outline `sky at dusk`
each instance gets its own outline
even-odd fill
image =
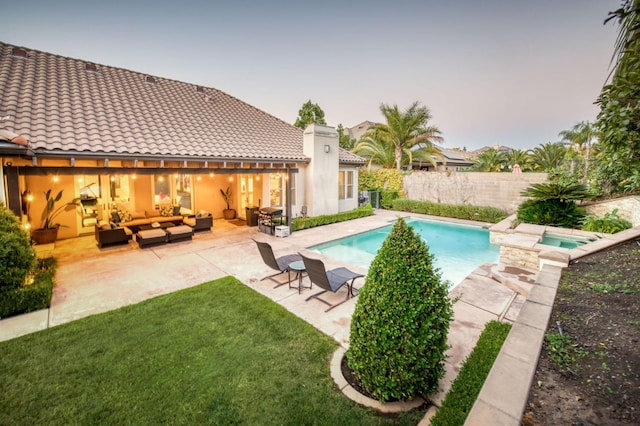
[[[351,127],[365,120],[384,121],[379,109],[381,102],[404,109],[416,100],[429,108],[433,117],[429,124],[441,129],[445,148],[464,147],[470,150],[497,143],[526,150],[558,139],[558,133],[584,120],[594,121],[599,110],[594,104],[607,78],[618,28],[616,23],[603,24],[609,12],[619,8],[620,0],[494,0],[294,1],[218,0],[203,1],[61,1],[0,0],[0,41],[28,48],[219,89],[287,122],[294,122],[303,103],[310,100],[322,107],[328,125]]]

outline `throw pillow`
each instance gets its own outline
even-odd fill
[[[132,217],[130,213],[126,210],[119,208],[117,208],[117,212],[122,222],[127,222],[132,220]]]
[[[180,214],[181,206],[179,205],[175,206],[173,206],[173,216],[179,216]]]
[[[111,213],[113,221],[113,222],[117,223],[121,222],[121,219],[117,211]]]
[[[160,211],[158,210],[146,210],[145,213],[146,217],[149,218],[160,216]]]
[[[111,229],[117,229],[118,227],[118,225],[116,223],[112,222],[110,224]]]
[[[168,217],[173,216],[173,208],[171,205],[167,205],[165,206],[161,206],[160,209],[160,215],[164,217]]]

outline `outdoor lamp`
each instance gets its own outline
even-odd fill
[[[326,153],[330,153],[331,148],[330,145],[324,145],[324,152]]]

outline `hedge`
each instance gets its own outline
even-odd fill
[[[491,223],[497,223],[509,216],[506,211],[492,207],[488,207],[467,205],[457,205],[443,204],[426,201],[420,201],[405,199],[394,199],[392,205],[394,210],[445,217],[486,222]]]
[[[457,377],[454,381],[440,408],[431,420],[431,426],[446,426],[463,425],[478,396],[480,391],[511,328],[511,324],[494,321],[487,323],[474,349],[464,362]]]
[[[293,218],[291,225],[291,232],[315,227],[359,218],[374,215],[373,209],[369,203],[368,205],[360,207],[350,211],[342,212],[336,214],[315,216],[314,217],[298,218]]]
[[[57,264],[54,258],[38,259],[38,265],[34,275],[34,279],[32,284],[0,292],[0,318],[22,314],[48,308],[50,306],[54,281],[55,272]]]

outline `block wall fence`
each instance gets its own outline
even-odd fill
[[[408,199],[423,201],[428,201],[446,204],[465,204],[479,206],[489,206],[505,210],[510,214],[516,212],[519,205],[527,199],[519,194],[533,183],[544,183],[547,179],[547,173],[518,173],[456,172],[449,171],[447,172],[413,172],[403,177],[403,185]]]

